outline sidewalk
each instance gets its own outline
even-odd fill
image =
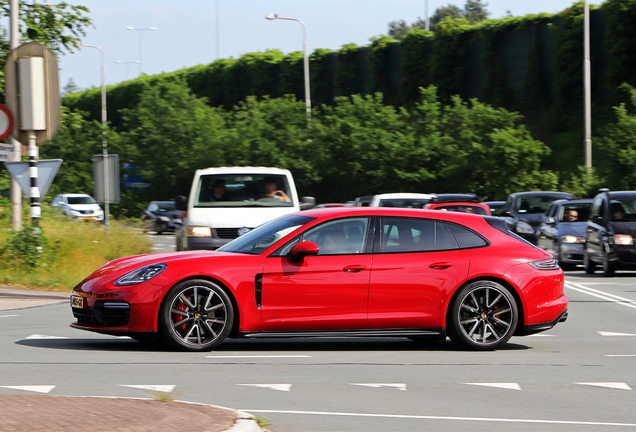
[[[165,401],[142,399],[91,397],[75,397],[44,395],[0,394],[0,431],[63,432],[84,432],[88,430],[96,432],[124,431],[131,432],[154,431],[165,429],[188,430],[194,428],[200,432],[261,432],[262,430],[248,414],[223,407],[177,401]],[[0,286],[0,311],[22,309],[59,303],[68,303],[71,293],[10,288]]]

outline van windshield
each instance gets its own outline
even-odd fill
[[[193,207],[291,207],[294,205],[286,175],[256,174],[234,174],[201,175],[198,186]]]

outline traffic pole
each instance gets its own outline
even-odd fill
[[[38,159],[38,148],[36,144],[36,135],[34,131],[29,131],[29,164],[30,186],[30,214],[33,228],[37,228],[39,224],[39,220],[41,216],[40,195],[38,185],[38,167],[37,163]]]

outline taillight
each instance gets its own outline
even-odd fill
[[[553,258],[548,258],[550,259],[545,259],[528,263],[528,264],[537,269],[542,270],[549,270],[558,269],[559,267],[558,262]]]

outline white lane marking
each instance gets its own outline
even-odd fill
[[[308,355],[215,355],[213,356],[206,356],[206,358],[312,358]]]
[[[533,334],[531,335],[526,336],[528,337],[557,337],[556,335],[546,334]]]
[[[14,317],[18,317],[20,315],[2,315],[4,316],[0,316],[0,318]]]
[[[9,389],[13,389],[25,391],[41,393],[46,394],[48,393],[56,387],[55,385],[29,385],[27,386],[0,386],[0,387]]]
[[[349,383],[350,385],[361,386],[371,387],[373,388],[390,387],[395,388],[399,390],[406,391],[407,389],[407,385],[402,383]]]
[[[146,390],[153,391],[168,393],[172,392],[176,386],[174,385],[119,385],[119,386]]]
[[[617,423],[601,422],[579,421],[557,420],[523,419],[499,418],[460,417],[438,416],[410,415],[398,415],[382,414],[360,413],[330,412],[298,411],[277,410],[242,409],[239,411],[244,411],[250,413],[263,413],[292,414],[296,415],[300,414],[313,415],[338,416],[385,418],[419,419],[428,420],[468,421],[474,422],[478,421],[482,422],[515,423],[546,424],[582,425],[591,426],[611,426],[636,427],[636,423]]]
[[[611,357],[636,357],[636,354],[632,354],[628,355],[606,355],[604,356]]]
[[[243,386],[248,386],[264,388],[268,388],[279,391],[290,391],[292,386],[292,384],[238,384],[236,385]]]
[[[615,286],[613,285],[626,286],[633,286],[633,283],[626,283],[606,282],[589,282],[585,281],[585,284],[588,285],[610,285]]]
[[[628,390],[632,390],[630,386],[625,383],[619,382],[578,382],[573,384],[581,385],[601,387],[615,389]]]
[[[469,385],[482,386],[498,388],[514,390],[521,390],[520,384],[516,383],[463,383]]]
[[[25,338],[25,340],[32,339],[68,339],[67,337],[63,337],[46,335],[37,334],[33,334]]]
[[[636,334],[622,333],[616,332],[612,332],[598,331],[598,332],[601,336],[608,337],[617,337],[632,336],[636,336]]]
[[[564,287],[569,289],[583,293],[592,296],[606,300],[617,304],[636,309],[636,301],[604,292],[599,290],[593,289],[581,284],[576,284],[567,281],[564,283]]]

